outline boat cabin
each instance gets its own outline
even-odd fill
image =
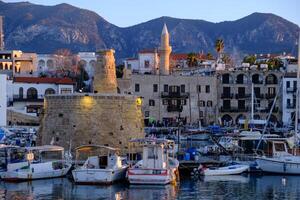
[[[64,148],[59,146],[49,145],[45,145],[43,146],[29,147],[25,147],[26,153],[26,159],[31,162],[35,163],[36,162],[45,162],[57,160],[63,160],[64,158]]]
[[[119,154],[119,149],[109,147],[100,145],[84,145],[77,148],[76,149],[76,159],[75,163],[77,166],[82,165],[86,168],[91,169],[111,169],[114,167],[122,167],[123,162],[121,157],[117,154]]]
[[[142,161],[141,165],[142,168],[155,169],[165,169],[169,167],[170,161],[169,157],[170,158],[174,158],[174,149],[175,145],[174,141],[164,139],[156,138],[155,139],[151,138],[147,138],[143,139],[138,139],[132,140],[129,142],[137,144],[136,148],[138,146],[142,147]]]

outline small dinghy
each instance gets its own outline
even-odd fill
[[[211,168],[207,168],[203,166],[200,165],[199,167],[200,175],[211,176],[231,175],[235,175],[240,174],[249,170],[249,166],[247,165],[230,165],[223,167]]]

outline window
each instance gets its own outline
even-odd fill
[[[177,106],[177,100],[176,99],[172,99],[171,102],[171,103],[173,106]]]
[[[276,88],[272,87],[268,88],[268,94],[271,95],[275,95],[276,91]]]
[[[158,85],[157,84],[153,84],[153,92],[158,92]]]
[[[23,99],[23,91],[24,93],[23,87],[20,87],[19,90],[19,98],[22,99]]]
[[[297,81],[293,81],[293,88],[297,88]]]
[[[27,99],[37,99],[38,98],[38,94],[37,89],[36,89],[32,87],[28,89],[27,92]]]
[[[168,105],[169,104],[167,99],[163,99],[163,105]]]
[[[61,88],[61,89],[60,93],[63,94],[68,94],[72,93],[72,89],[70,88]]]
[[[164,92],[168,92],[168,85],[164,85]]]
[[[212,107],[212,101],[207,101],[207,107]]]
[[[180,105],[186,105],[186,99],[181,99],[180,102],[181,100]]]
[[[203,111],[199,111],[199,115],[201,119],[202,117],[203,119],[204,115]]]
[[[55,94],[55,90],[51,88],[47,88],[49,89],[46,89],[45,94],[46,95]]]
[[[201,93],[201,85],[197,85],[196,89],[197,87],[197,92],[200,93]]]
[[[150,64],[150,61],[149,60],[145,60],[144,62],[144,66],[145,68],[149,68]]]
[[[140,85],[139,84],[135,84],[135,92],[140,92]]]
[[[128,68],[129,70],[132,68],[131,64],[128,64],[127,66],[127,70]]]
[[[291,99],[287,99],[287,105],[291,105]]]
[[[150,116],[150,112],[149,111],[145,111],[145,117],[149,117]]]
[[[287,81],[286,84],[286,88],[290,88],[290,81]]]
[[[177,86],[170,86],[170,92],[173,93],[177,93],[179,89],[179,87]]]
[[[206,85],[206,93],[210,93],[210,86],[208,85]]]
[[[185,93],[185,85],[181,85],[180,88],[181,93]]]
[[[200,100],[199,103],[199,107],[205,107],[205,101]]]
[[[149,102],[149,106],[155,106],[155,100],[150,99]]]

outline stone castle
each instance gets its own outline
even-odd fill
[[[97,53],[97,61],[94,76],[94,89],[95,93],[86,93],[59,95],[50,95],[45,98],[44,105],[45,112],[42,120],[40,132],[40,143],[44,145],[52,143],[62,146],[66,149],[73,149],[81,145],[92,144],[104,145],[119,148],[125,152],[128,147],[128,141],[132,138],[139,138],[144,137],[143,120],[141,106],[137,97],[132,95],[125,95],[117,94],[117,82],[115,72],[114,50],[102,50]]]

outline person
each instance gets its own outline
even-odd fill
[[[36,146],[36,141],[37,137],[36,134],[33,134],[31,144],[31,146]]]

